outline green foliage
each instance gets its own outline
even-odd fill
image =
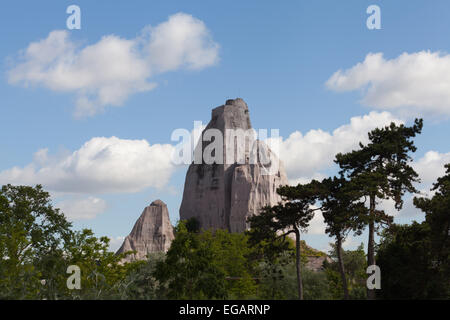
[[[343,256],[342,244],[345,240],[349,232],[353,231],[356,235],[360,235],[366,223],[366,217],[368,217],[368,210],[361,198],[362,195],[360,190],[354,188],[354,184],[348,181],[344,178],[334,178],[323,179],[320,185],[321,191],[320,199],[322,203],[322,213],[326,227],[325,232],[335,238],[334,252],[336,255],[339,274],[340,274],[342,290],[344,294],[344,299],[350,299],[348,278],[346,277],[345,264]]]
[[[259,265],[260,275],[260,283],[258,287],[258,298],[276,300],[291,300],[298,299],[298,293],[296,281],[296,267],[291,255],[284,253],[280,259],[279,263],[272,265],[263,262]],[[333,298],[330,292],[327,276],[323,271],[316,272],[305,268],[305,264],[303,261],[302,276],[304,295],[304,299],[309,300],[329,300]]]
[[[353,184],[343,178],[334,177],[322,180],[320,187],[321,189],[320,199],[322,204],[321,209],[326,225],[325,232],[331,236],[344,241],[349,232],[353,231],[356,235],[360,235],[364,227],[368,211],[361,199],[362,194],[359,189],[355,189]]]
[[[298,298],[296,281],[295,266],[292,261],[292,252],[288,251],[284,251],[278,255],[277,259],[270,261],[266,259],[260,261],[257,268],[258,280],[259,283],[258,288],[257,297],[263,299],[279,300],[286,299],[294,299]]]
[[[450,169],[450,165],[446,164],[446,175],[438,179],[432,190],[436,192],[432,198],[414,198],[414,204],[425,213],[425,221],[419,224],[415,222],[411,225],[395,225],[385,232],[383,240],[378,250],[378,263],[382,271],[382,289],[379,297],[386,299],[450,299],[450,293]]]
[[[318,208],[314,208],[313,205],[317,199],[320,192],[317,181],[313,180],[311,183],[303,185],[299,183],[296,187],[288,186],[283,186],[277,189],[277,193],[280,194],[284,202],[271,207],[269,206],[263,208],[260,214],[250,217],[248,220],[251,229],[249,233],[251,243],[264,243],[265,256],[269,263],[277,260],[280,254],[288,249],[288,244],[285,237],[290,234],[295,234],[295,255],[297,275],[298,298],[303,300],[303,292],[301,274],[301,251],[300,234],[308,228],[310,222]]]
[[[342,258],[345,268],[345,274],[347,279],[349,295],[350,299],[366,299],[366,281],[367,277],[366,273],[367,263],[362,242],[361,245],[355,250],[341,250],[342,254]],[[339,273],[339,266],[337,261],[337,248],[335,244],[330,244],[332,248],[329,254],[334,261],[330,263],[326,262],[325,265],[325,272],[327,277],[331,295],[335,299],[343,299],[344,297],[342,283]]]
[[[258,299],[342,299],[345,295],[352,299],[364,299],[372,292],[366,292],[366,259],[362,245],[354,251],[340,249],[343,241],[351,231],[359,235],[366,225],[387,223],[390,227],[383,231],[382,240],[377,249],[377,264],[381,269],[382,289],[377,296],[384,299],[450,299],[450,164],[446,165],[446,175],[438,179],[432,190],[432,198],[415,198],[413,203],[425,213],[425,222],[408,225],[394,225],[390,216],[375,208],[377,198],[393,198],[398,209],[402,207],[404,193],[414,191],[413,182],[418,180],[415,172],[408,165],[410,158],[407,152],[416,151],[411,138],[421,131],[422,121],[417,119],[413,127],[391,125],[382,129],[376,129],[369,134],[370,143],[359,150],[336,158],[342,169],[341,178],[333,178],[294,187],[285,186],[277,189],[284,202],[272,207],[265,207],[260,215],[249,218],[251,229],[244,234],[229,233],[223,230],[203,231],[195,219],[180,222],[175,230],[176,237],[167,253],[150,254],[148,260],[130,263],[121,263],[127,254],[116,255],[108,250],[109,238],[95,236],[91,230],[72,231],[70,224],[59,210],[52,207],[49,195],[39,185],[35,187],[5,185],[1,188],[0,197],[0,299]],[[324,262],[324,271],[315,272],[304,268],[309,258],[326,255],[307,246],[300,236],[307,229],[315,211],[321,209],[327,226],[325,231],[337,240],[330,253],[335,262]],[[68,290],[66,283],[68,276],[66,270],[69,265],[77,265],[81,270],[81,290]],[[365,208],[362,198],[370,199],[370,208]],[[369,256],[375,252],[375,246],[369,242]],[[287,236],[295,234],[295,242]],[[316,208],[318,199],[322,205]]]
[[[98,238],[94,236],[93,232],[87,228],[80,231],[73,232],[70,240],[65,243],[65,260],[67,265],[77,265],[81,270],[81,280],[82,286],[81,290],[70,290],[69,296],[75,299],[109,299],[116,291],[115,285],[124,278],[128,271],[129,265],[123,265],[119,263],[125,255],[116,255],[108,250],[109,246],[109,238],[105,237]]]
[[[46,274],[39,266],[45,265],[62,253],[61,248],[65,239],[69,237],[71,224],[66,221],[64,215],[50,205],[50,195],[39,186],[33,187],[4,185],[0,190],[0,299],[32,299],[37,297],[41,287],[41,281]]]
[[[6,185],[1,188],[0,198],[0,298],[5,299],[98,299],[111,298],[116,292],[115,286],[124,278],[129,266],[118,263],[125,255],[117,256],[108,251],[109,239],[105,237],[99,238],[95,237],[92,231],[87,229],[75,232],[71,230],[71,225],[60,210],[52,207],[50,197],[39,185],[35,187]],[[68,275],[66,271],[69,265],[78,265],[81,269],[82,290],[68,290],[66,283]]]
[[[360,149],[345,154],[337,153],[335,162],[340,166],[342,175],[350,179],[353,190],[361,190],[361,195],[370,198],[371,204],[369,214],[364,222],[369,223],[391,223],[393,219],[382,210],[375,210],[376,198],[385,199],[390,198],[394,200],[397,209],[401,209],[403,205],[403,195],[407,192],[413,193],[418,191],[412,184],[419,181],[418,175],[409,164],[412,160],[409,153],[417,151],[412,139],[421,132],[423,125],[423,119],[416,119],[415,124],[411,127],[407,127],[402,124],[398,126],[394,123],[381,129],[377,128],[369,133],[369,144],[365,145],[360,143]]]
[[[415,152],[416,148],[412,139],[421,132],[423,125],[423,119],[416,119],[414,125],[410,127],[393,123],[383,128],[377,128],[371,131],[368,136],[370,141],[367,145],[360,144],[360,150],[355,150],[346,154],[339,153],[336,157],[336,162],[341,168],[341,172],[352,178],[358,178],[352,180],[363,190],[366,195],[374,195],[380,198],[392,198],[395,202],[397,209],[401,209],[403,204],[402,196],[407,192],[416,192],[413,182],[419,181],[417,173],[413,169],[408,163],[412,160],[408,152]]]
[[[286,248],[284,258],[274,252],[274,247],[266,243],[259,243],[253,247],[247,234],[231,234],[223,230],[200,232],[193,222],[188,229],[182,222],[176,229],[176,238],[167,254],[150,254],[149,260],[124,264],[120,262],[126,255],[116,255],[108,250],[109,239],[105,237],[96,237],[91,230],[72,231],[70,224],[59,210],[52,208],[49,196],[40,186],[34,188],[5,186],[0,197],[1,218],[0,233],[0,251],[2,255],[0,266],[0,294],[3,299],[162,299],[170,298],[187,299],[239,299],[271,297],[276,290],[276,298],[288,297],[279,288],[296,286],[290,279],[294,276],[292,260],[289,271],[281,271],[289,262],[295,249],[292,240],[288,238],[284,240],[282,245]],[[69,265],[77,265],[81,270],[81,290],[68,290],[66,282],[69,275],[66,271]],[[306,255],[319,255],[324,254],[309,247],[302,241],[302,262],[306,263]],[[276,282],[268,282],[276,272],[280,276]],[[261,267],[270,260],[270,268]],[[311,284],[311,289],[317,284]]]
[[[317,272],[304,268],[303,275],[304,297],[305,300],[333,300],[334,298],[331,293],[329,284],[327,276],[325,272],[321,271]]]
[[[245,234],[231,234],[226,231],[217,230],[214,234],[210,231],[198,232],[189,232],[186,227],[186,223],[182,220],[176,228],[176,237],[167,253],[165,261],[158,263],[156,267],[155,276],[161,283],[167,286],[167,297],[171,299],[224,299],[229,297],[242,298],[255,291],[255,284],[251,274],[251,264],[246,257],[250,252]]]
[[[133,263],[129,268],[128,273],[124,280],[120,281],[117,287],[118,297],[123,300],[157,300],[168,298],[165,296],[166,290],[155,277],[156,266],[164,261],[165,257],[165,253],[159,252],[161,253],[149,253],[147,261],[141,261]]]
[[[377,258],[377,262],[382,272],[380,298],[385,299],[429,299],[450,298],[448,288],[449,278],[445,279],[436,266],[430,239],[430,227],[426,222],[420,223],[415,222],[411,225],[394,225],[387,231],[378,251]]]
[[[417,191],[413,184],[419,181],[417,174],[409,164],[412,159],[408,153],[417,151],[412,139],[421,132],[423,125],[423,119],[416,119],[414,125],[410,127],[393,123],[389,126],[375,129],[369,133],[369,137],[370,143],[366,145],[360,144],[360,149],[344,154],[340,153],[336,155],[336,163],[341,167],[341,174],[350,178],[356,189],[361,190],[363,195],[368,197],[385,199],[390,198],[394,200],[397,209],[401,209],[403,204],[403,195],[407,192],[413,193]],[[384,212],[379,210],[375,212],[372,210],[369,221],[378,222],[391,222],[391,219]]]
[[[390,225],[393,221],[393,217],[382,210],[376,210],[377,199],[392,199],[395,203],[395,208],[399,210],[403,207],[403,197],[406,192],[418,192],[412,183],[419,182],[418,175],[409,164],[412,160],[409,153],[417,151],[412,139],[422,131],[423,119],[416,119],[414,125],[410,127],[393,123],[383,128],[376,128],[369,133],[369,142],[366,146],[360,143],[360,149],[344,154],[340,153],[336,155],[336,162],[341,168],[340,174],[352,184],[352,189],[361,191],[361,196],[370,201],[368,215],[360,220],[369,226],[368,238],[368,247],[367,260],[369,265],[375,265],[375,245],[374,234],[384,225]],[[375,299],[375,290],[368,290],[368,299]]]
[[[431,190],[436,192],[431,199],[423,198],[415,198],[414,201],[415,206],[422,210],[425,214],[425,221],[430,227],[430,233],[431,249],[435,258],[439,273],[445,275],[446,279],[450,279],[450,163],[445,166],[446,170],[446,174],[438,179]]]

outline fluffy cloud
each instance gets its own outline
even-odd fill
[[[179,13],[169,17],[169,19],[155,27],[146,27],[140,36],[132,39],[124,39],[115,35],[104,36],[100,41],[82,48],[69,39],[69,33],[63,30],[52,31],[47,38],[40,41],[31,43],[22,53],[20,60],[9,72],[9,80],[10,84],[41,85],[52,90],[75,93],[77,97],[75,115],[79,117],[93,115],[101,111],[107,106],[120,106],[131,94],[152,90],[157,84],[149,80],[154,75],[183,68],[198,70],[215,64],[218,59],[218,44],[213,41],[208,30],[203,22],[187,14]]]
[[[117,237],[110,237],[109,250],[113,252],[116,252],[121,246],[122,245],[125,238],[124,236],[119,236]]]
[[[437,179],[445,174],[444,164],[450,163],[450,153],[441,153],[434,151],[428,151],[425,155],[412,163],[412,166],[419,175],[422,184],[416,186],[419,192],[418,194],[410,195],[405,195],[403,208],[399,211],[396,211],[394,201],[390,199],[380,201],[380,207],[387,213],[396,217],[413,217],[417,218],[420,214],[423,218],[423,213],[413,205],[413,199],[415,196],[424,197],[430,197],[435,193],[430,190]]]
[[[202,21],[198,20],[187,14],[180,13],[169,17],[168,21],[161,24],[154,28],[147,28],[148,41],[144,41],[144,49],[149,60],[151,68],[156,72],[163,72],[172,71],[184,66],[190,69],[200,69],[215,64],[218,59],[218,44],[213,41],[208,30]]]
[[[325,230],[326,226],[322,213],[319,209],[315,214],[313,218],[310,222],[307,233],[309,234],[316,235],[321,235],[325,234]]]
[[[72,221],[79,220],[87,220],[95,218],[98,214],[102,213],[106,210],[107,206],[106,202],[102,199],[90,196],[86,198],[75,198],[61,201],[56,204],[55,207],[60,208],[67,218]]]
[[[419,175],[421,179],[423,184],[429,189],[432,185],[432,184],[436,182],[437,178],[442,176],[445,174],[445,170],[444,165],[450,162],[450,153],[441,153],[434,151],[428,151],[424,156],[415,162],[414,162],[413,166],[416,171]]]
[[[384,126],[394,122],[398,124],[403,122],[388,112],[371,112],[370,114],[360,117],[351,118],[350,123],[339,127],[331,133],[321,130],[311,130],[304,135],[297,131],[293,133],[279,144],[280,157],[284,162],[291,186],[300,183],[307,183],[313,179],[320,180],[328,176],[325,172],[333,168],[335,155],[339,152],[347,152],[357,148],[360,141],[364,143],[368,142],[367,133],[374,128]],[[450,163],[450,153],[441,153],[434,151],[428,151],[424,156],[416,160],[411,164],[418,174],[421,180],[421,184],[416,186],[420,189],[418,196],[431,196],[430,189],[437,179],[445,174],[444,164]],[[412,200],[415,195],[406,195],[403,208],[400,212],[396,210],[392,200],[386,200],[380,201],[380,207],[393,216],[411,217],[417,215],[419,211],[413,204]],[[312,220],[309,233],[314,234],[323,234],[325,226],[322,215],[318,212]],[[269,140],[269,145],[276,142]]]
[[[332,132],[324,131],[320,129],[308,131],[305,135],[297,130],[279,144],[279,151],[280,157],[284,164],[291,183],[306,182],[312,178],[319,179],[325,177],[320,171],[331,169],[336,154],[340,152],[347,152],[358,147],[359,142],[368,143],[368,132],[377,127],[381,127],[389,124],[392,122],[399,123],[403,122],[396,118],[388,112],[372,112],[364,116],[351,118],[350,123],[339,127]]]
[[[171,144],[162,145],[158,144],[151,145],[145,140],[127,140],[114,137],[107,138],[103,137],[96,137],[88,141],[78,150],[60,157],[52,157],[48,155],[48,150],[44,149],[37,152],[32,163],[22,168],[16,167],[0,172],[0,184],[10,183],[31,185],[36,184],[42,184],[51,191],[74,193],[96,193],[136,192],[148,187],[162,188],[167,183],[175,168],[171,161],[174,148]]]
[[[437,114],[450,115],[450,69],[450,55],[445,55],[438,52],[423,51],[411,54],[404,53],[394,59],[385,60],[382,53],[368,54],[364,61],[346,70],[340,70],[333,74],[326,84],[331,89],[337,91],[350,91],[362,89],[364,96],[361,102],[366,105],[383,109],[405,109]]]

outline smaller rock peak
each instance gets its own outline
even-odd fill
[[[135,253],[124,258],[121,262],[128,262],[147,259],[149,253],[156,252],[166,252],[170,247],[171,243],[174,239],[173,227],[170,222],[168,209],[165,203],[159,199],[152,202],[149,206],[145,207],[130,233],[125,239],[117,254],[124,253],[130,251],[136,251]]]
[[[156,206],[160,207],[162,206],[166,206],[166,204],[161,200],[158,199],[154,201],[149,205],[152,206]]]

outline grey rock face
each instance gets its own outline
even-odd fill
[[[330,257],[326,256],[320,256],[318,257],[314,256],[310,256],[312,257],[307,257],[307,262],[305,267],[309,269],[310,270],[317,272],[324,270],[323,265],[326,260],[328,263],[332,263],[333,261]]]
[[[281,199],[275,190],[280,186],[289,184],[283,165],[275,155],[263,142],[256,140],[254,136],[247,136],[243,139],[235,138],[232,134],[241,129],[245,131],[252,129],[247,104],[240,98],[233,100],[227,100],[225,104],[212,110],[212,116],[211,120],[203,132],[202,137],[210,129],[217,129],[223,134],[223,163],[209,163],[201,158],[190,165],[186,177],[182,203],[180,209],[180,218],[183,220],[195,217],[200,223],[201,228],[208,229],[224,229],[234,232],[244,232],[248,227],[246,221],[247,217],[258,214],[263,206],[277,204]],[[200,147],[202,155],[215,140],[205,139],[209,141],[200,141],[196,149],[196,155]]]
[[[168,209],[165,203],[160,200],[156,200],[143,210],[142,214],[136,222],[130,234],[125,239],[117,254],[123,253],[129,251],[136,251],[136,253],[128,256],[123,261],[133,261],[146,259],[148,253],[159,252],[166,252],[170,247],[170,245],[174,238],[174,234],[173,227],[170,222]]]

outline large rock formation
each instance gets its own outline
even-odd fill
[[[170,224],[169,213],[166,204],[160,200],[156,200],[143,210],[141,215],[135,224],[130,234],[125,239],[117,254],[123,253],[129,251],[136,251],[136,253],[128,256],[124,261],[133,261],[146,259],[148,253],[159,252],[166,252],[170,247],[170,245],[174,238],[173,226]]]
[[[195,217],[200,223],[201,228],[208,229],[226,229],[232,232],[244,232],[248,227],[246,221],[247,217],[258,214],[263,206],[277,204],[281,199],[275,190],[280,186],[288,184],[283,164],[265,144],[251,135],[244,135],[243,140],[236,136],[236,132],[250,132],[251,126],[247,104],[241,98],[229,100],[225,104],[212,110],[212,119],[202,133],[203,138],[199,142],[196,149],[195,162],[190,165],[186,177],[183,198],[180,210],[180,218],[183,220]],[[219,131],[223,137],[223,146],[218,141],[216,136],[210,137]],[[201,157],[209,154],[213,161]],[[219,147],[212,152],[211,144]],[[223,158],[222,163],[215,158]]]

